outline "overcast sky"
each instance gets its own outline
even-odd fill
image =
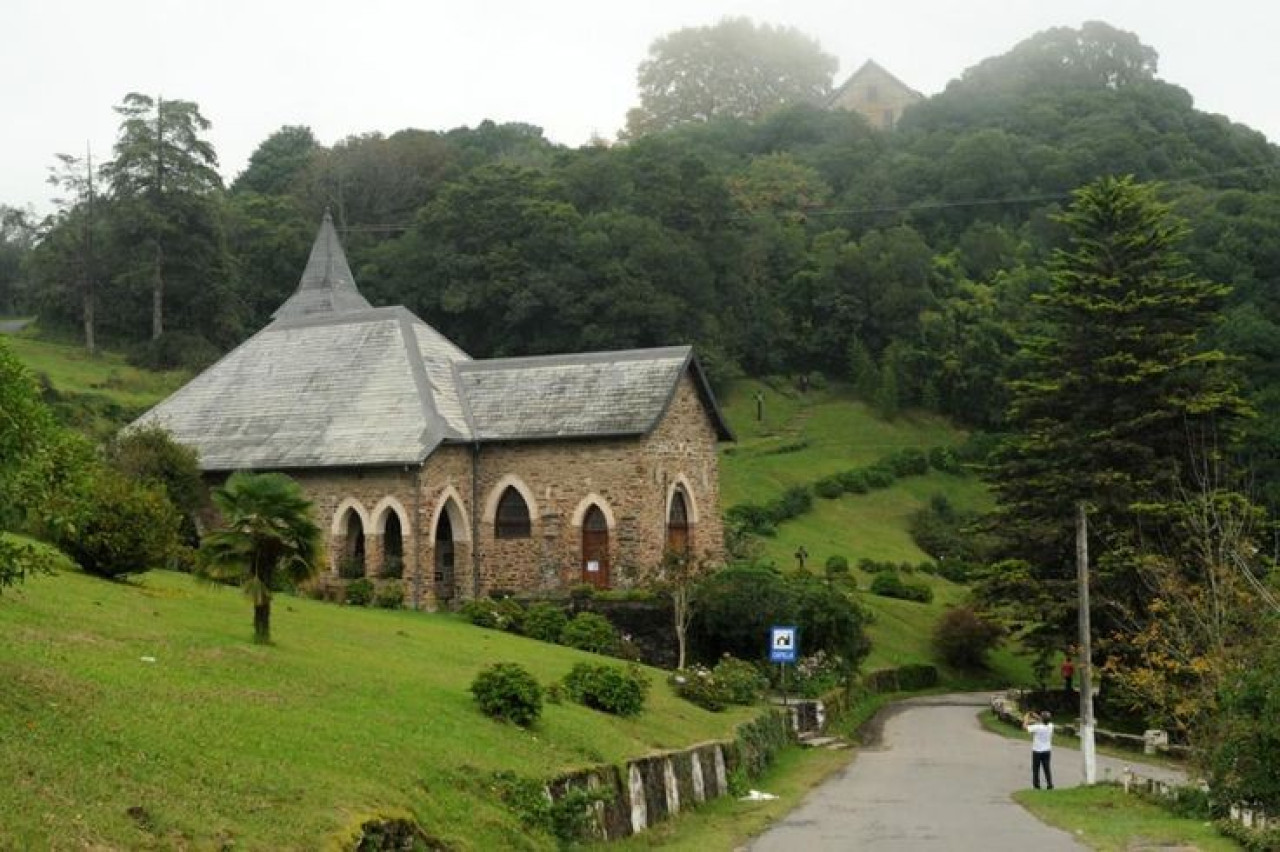
[[[553,141],[577,146],[595,135],[612,139],[636,100],[635,73],[653,39],[682,27],[711,24],[730,14],[797,27],[841,61],[837,83],[871,57],[925,95],[938,92],[964,69],[1045,28],[1099,20],[1133,32],[1160,53],[1160,77],[1188,89],[1202,110],[1224,114],[1280,142],[1280,3],[1275,0],[967,0],[901,0],[861,3],[856,0],[646,0],[626,5],[608,0],[344,0],[219,0],[215,2],[136,0],[0,0],[0,203],[46,209],[51,191],[44,182],[56,152],[82,153],[88,143],[97,159],[109,156],[119,121],[112,109],[130,91],[196,101],[213,126],[209,134],[229,182],[265,137],[284,124],[309,125],[324,145],[352,134],[406,128],[445,129],[489,119],[539,124]]]

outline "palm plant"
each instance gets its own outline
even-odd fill
[[[323,554],[322,530],[311,519],[311,505],[294,479],[279,473],[255,474],[238,471],[230,476],[224,487],[213,490],[212,497],[225,522],[225,526],[208,534],[200,546],[199,572],[210,580],[239,582],[254,604],[254,642],[261,644],[270,643],[270,611],[272,591],[287,582],[301,582],[315,575]]]

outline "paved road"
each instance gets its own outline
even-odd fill
[[[32,320],[28,319],[18,319],[16,320],[0,320],[0,333],[17,333],[23,330]]]
[[[1009,798],[1012,792],[1030,786],[1030,743],[999,737],[980,728],[977,712],[988,705],[988,694],[916,698],[893,707],[875,744],[861,749],[851,766],[810,794],[800,806],[751,845],[752,852],[826,852],[830,850],[874,850],[878,852],[914,852],[918,850],[977,850],[981,852],[1071,852],[1088,849],[1065,832],[1042,824]],[[1076,786],[1083,780],[1083,765],[1078,751],[1055,749],[1053,767],[1056,786]],[[1099,756],[1099,779],[1119,778],[1124,762]],[[1157,775],[1161,771],[1144,768],[1144,774]]]

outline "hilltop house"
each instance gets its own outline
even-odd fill
[[[550,591],[585,582],[601,588],[632,585],[657,566],[667,549],[717,557],[723,551],[716,443],[732,437],[690,346],[476,361],[404,307],[372,307],[359,292],[330,218],[326,213],[296,292],[275,313],[271,323],[136,422],[167,427],[178,441],[196,449],[207,478],[215,484],[235,470],[283,471],[297,479],[313,502],[328,539],[331,576],[402,577],[406,598],[414,607],[436,608],[495,590]]]
[[[869,59],[855,72],[830,96],[829,105],[833,108],[843,108],[861,113],[873,127],[883,130],[892,130],[898,123],[906,107],[923,99],[924,95],[912,89],[874,61]]]

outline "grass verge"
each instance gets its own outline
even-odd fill
[[[554,847],[551,837],[529,831],[492,793],[495,771],[543,780],[566,770],[731,736],[735,727],[759,711],[745,707],[713,715],[675,696],[659,671],[649,671],[652,685],[645,712],[624,720],[569,702],[547,705],[539,722],[529,731],[491,721],[477,710],[468,689],[477,672],[493,661],[517,661],[545,685],[563,677],[574,663],[599,657],[472,626],[453,616],[350,608],[279,595],[273,610],[273,647],[251,644],[251,607],[239,590],[201,585],[184,575],[153,571],[130,583],[112,583],[67,570],[5,591],[0,603],[0,768],[0,849],[124,848],[324,849],[367,814],[409,812],[430,833],[458,849],[540,849]]]
[[[1224,852],[1243,848],[1233,840],[1219,834],[1212,824],[1203,820],[1176,816],[1158,805],[1126,793],[1116,785],[1096,785],[1049,791],[1023,790],[1014,794],[1015,800],[1044,822],[1067,831],[1093,849],[1108,852],[1129,852],[1133,850],[1176,849],[1196,849],[1205,852]]]

